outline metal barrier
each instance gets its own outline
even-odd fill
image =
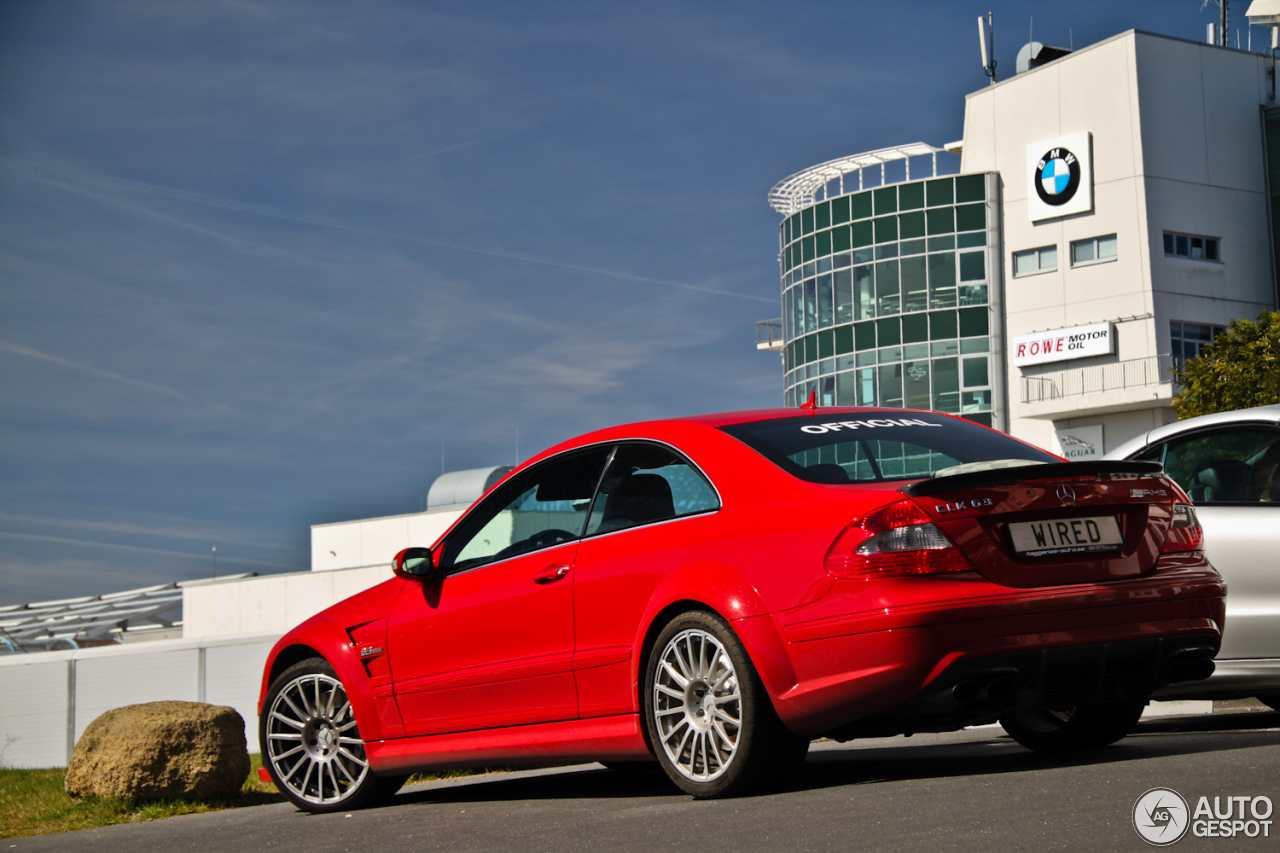
[[[1022,403],[1033,403],[1087,394],[1172,383],[1176,381],[1173,374],[1174,360],[1170,354],[1160,355],[1077,369],[1056,371],[1051,373],[1021,378]]]
[[[779,351],[783,348],[782,319],[777,319],[756,322],[756,346],[758,350]]]

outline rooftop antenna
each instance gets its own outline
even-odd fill
[[[993,12],[988,12],[986,16],[979,16],[978,20],[982,63],[984,71],[993,84],[997,82],[996,69],[996,62],[994,58],[994,35]]]
[[[1212,2],[1216,3],[1220,9],[1220,20],[1216,34],[1211,28],[1210,35],[1215,37],[1211,42],[1223,47],[1229,47],[1229,31],[1228,27],[1229,17],[1228,10],[1229,0],[1202,0],[1201,12]]]

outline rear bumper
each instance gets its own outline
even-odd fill
[[[1182,555],[1165,561],[1146,577],[1120,582],[1026,589],[1005,588],[976,578],[950,577],[938,582],[935,599],[928,601],[927,578],[913,578],[909,605],[840,611],[839,593],[798,612],[737,622],[750,647],[752,632],[769,629],[761,620],[775,618],[791,671],[766,664],[758,667],[782,720],[795,732],[814,736],[858,729],[859,720],[868,734],[952,729],[991,718],[1012,707],[1058,707],[1068,697],[1069,705],[1144,698],[1175,676],[1189,677],[1185,665],[1172,674],[1169,667],[1178,658],[1187,663],[1211,658],[1220,647],[1226,585],[1201,556]],[[901,598],[888,589],[877,593],[866,585],[846,597],[849,604],[866,604],[870,593],[885,603]],[[964,681],[978,681],[978,690],[962,686],[958,705],[954,688]],[[1003,674],[1011,680],[997,683],[994,698],[987,695],[990,682]]]

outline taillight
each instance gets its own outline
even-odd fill
[[[1162,553],[1172,553],[1203,550],[1204,531],[1199,524],[1194,507],[1189,504],[1174,503],[1172,522],[1161,550]]]
[[[916,504],[909,500],[904,500],[882,508],[851,524],[838,534],[823,562],[828,573],[841,578],[866,578],[964,571],[971,571],[973,567],[955,546]]]

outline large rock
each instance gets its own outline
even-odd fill
[[[250,770],[243,718],[231,707],[179,701],[162,701],[122,707],[105,712],[89,725],[77,743],[65,779],[66,792],[74,796],[122,797],[140,801],[175,798],[202,799],[226,797],[239,791]]]

